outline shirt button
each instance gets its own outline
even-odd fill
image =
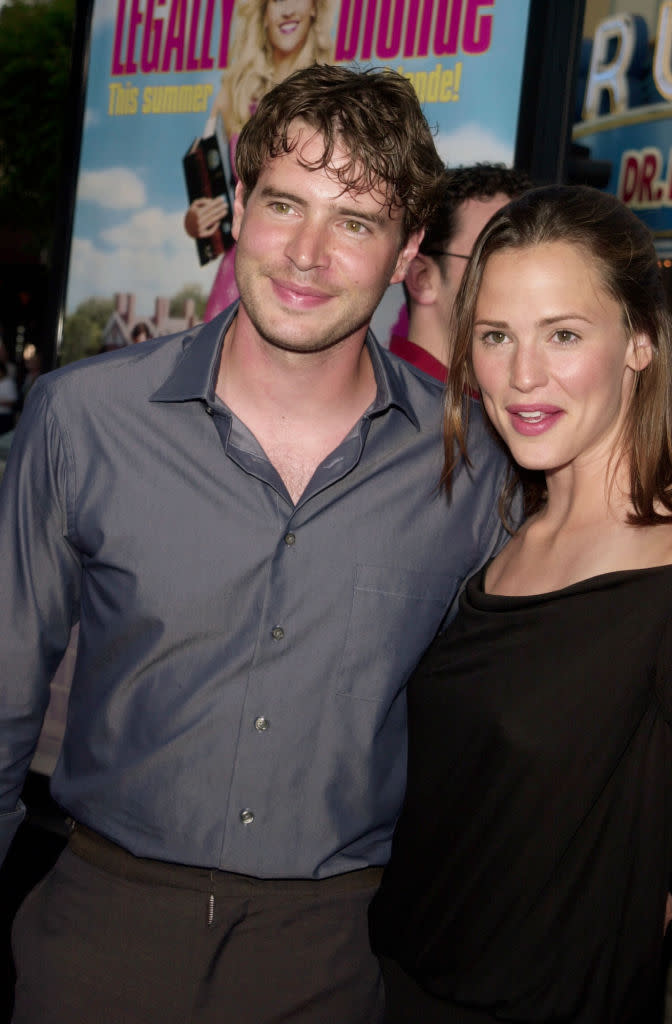
[[[205,411],[210,417],[214,416],[214,411],[210,406],[206,404],[205,407]]]
[[[262,732],[267,731],[270,727],[270,723],[268,719],[264,716],[260,716],[255,719],[254,724],[255,728],[258,732]]]
[[[283,629],[279,626],[275,626],[271,631],[271,635],[274,640],[278,641],[283,639],[285,634]]]
[[[244,808],[239,814],[240,820],[244,825],[248,825],[254,822],[254,814],[252,810],[248,808]]]
[[[284,536],[284,541],[287,546],[291,546],[295,544],[295,533],[289,532]]]

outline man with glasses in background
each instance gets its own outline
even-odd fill
[[[449,327],[454,301],[476,239],[487,222],[506,203],[531,187],[531,182],[522,172],[496,164],[483,163],[446,170],[444,199],[436,218],[427,230],[417,255],[410,265],[404,284],[408,322],[407,337],[401,333],[405,325],[400,320],[390,341],[390,351],[439,380],[445,381],[449,356]]]

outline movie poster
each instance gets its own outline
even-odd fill
[[[152,335],[169,333],[211,317],[235,297],[232,250],[227,248],[226,227],[207,243],[192,236],[198,221],[196,163],[218,158],[216,151],[197,152],[199,140],[209,141],[220,154],[224,179],[240,128],[265,90],[288,71],[316,60],[360,66],[390,66],[411,79],[430,123],[437,128],[437,146],[446,163],[461,164],[482,160],[512,163],[517,125],[529,0],[199,0],[94,0],[85,112],[65,308],[66,317],[61,361],[130,343],[134,325],[143,321]],[[201,217],[214,216],[213,195],[200,204]],[[373,323],[383,344],[388,324]],[[184,158],[193,146],[190,178]],[[184,226],[189,210],[192,235]]]

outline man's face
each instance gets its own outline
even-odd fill
[[[245,204],[241,184],[237,185],[232,230],[237,241],[235,261],[236,277],[241,299],[238,321],[251,327],[263,341],[275,347],[294,352],[318,352],[363,333],[388,285],[402,280],[409,262],[416,253],[423,232],[418,232],[402,247],[401,210],[389,211],[382,192],[356,194],[343,192],[343,187],[328,169],[309,170],[297,161],[297,152],[306,163],[320,158],[323,151],[323,139],[301,121],[296,123],[294,137],[299,136],[297,149],[268,161]],[[336,166],[345,159],[345,149],[336,145],[332,162]]]
[[[498,193],[494,197],[486,199],[470,199],[463,202],[457,211],[457,230],[450,242],[444,247],[454,254],[461,254],[440,257],[443,273],[442,302],[444,322],[449,322],[457,293],[469,260],[462,257],[470,257],[476,240],[482,229],[494,214],[509,201],[509,197],[502,193]]]

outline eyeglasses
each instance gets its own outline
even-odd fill
[[[466,261],[471,261],[472,257],[471,255],[466,255],[445,250],[439,249],[433,249],[431,250],[426,250],[426,254],[433,255],[444,255],[462,259]]]

